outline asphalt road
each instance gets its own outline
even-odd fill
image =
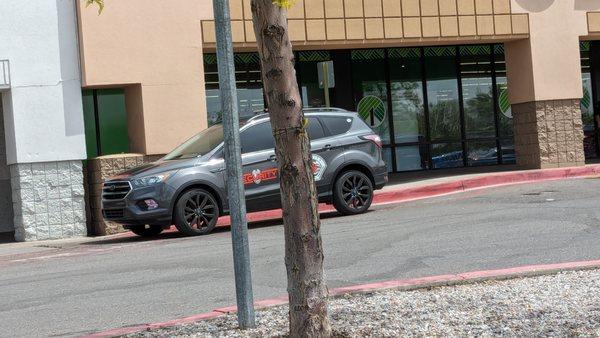
[[[489,189],[401,204],[376,207],[365,215],[346,217],[325,216],[323,230],[327,280],[330,287],[335,287],[395,279],[511,267],[524,265],[600,259],[600,179],[581,179]],[[205,237],[187,238],[167,233],[157,240],[146,241],[135,238],[122,238],[60,247],[43,255],[23,256],[21,260],[0,261],[0,336],[73,336],[128,325],[162,321],[192,315],[235,303],[230,235],[226,229]],[[277,221],[252,225],[250,234],[255,299],[262,299],[285,294],[286,288],[283,254],[283,230]]]

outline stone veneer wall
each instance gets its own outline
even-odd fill
[[[15,164],[10,166],[15,232],[15,240],[20,241],[27,241],[66,238],[87,235],[86,223],[83,172],[82,161],[61,161],[56,162],[21,164]]]
[[[118,155],[108,155],[88,160],[87,169],[87,184],[89,200],[89,229],[96,235],[107,235],[125,231],[120,224],[104,220],[102,213],[102,186],[104,181],[109,178],[126,170],[142,165],[145,161],[145,156],[140,154],[120,154]]]
[[[583,130],[580,106],[580,99],[560,100],[538,101],[512,105],[515,140],[515,149],[518,165],[525,168],[552,168],[578,166],[585,166],[585,157],[583,147]]]

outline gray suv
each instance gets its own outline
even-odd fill
[[[105,219],[120,223],[139,236],[155,236],[173,223],[181,233],[188,235],[201,235],[210,233],[215,227],[218,217],[229,213],[228,205],[223,147],[223,125],[214,125],[193,137],[158,161],[129,170],[107,180],[103,185],[102,206]],[[320,202],[333,204],[340,213],[346,215],[363,213],[371,206],[374,190],[381,189],[387,182],[387,169],[382,157],[380,138],[354,113],[338,109],[321,109],[305,109],[313,159],[313,169]],[[241,123],[240,132],[246,203],[248,212],[275,209],[281,206],[278,167],[274,151],[274,141],[268,115],[263,113]]]

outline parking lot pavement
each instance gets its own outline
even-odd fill
[[[400,204],[375,207],[371,213],[350,217],[338,217],[334,214],[324,214],[323,224],[326,275],[330,288],[395,279],[407,278],[536,264],[600,259],[600,180],[580,179],[479,190],[460,194]],[[168,232],[155,240],[143,240],[128,236],[118,236],[107,239],[90,239],[78,244],[57,248],[53,252],[33,253],[28,259],[0,264],[0,297],[3,301],[0,311],[1,335],[20,336],[76,335],[129,325],[167,320],[192,315],[235,303],[230,235],[226,227],[208,236],[191,238]],[[277,220],[250,225],[250,236],[255,299],[272,298],[286,293],[285,270],[283,259],[283,230]]]

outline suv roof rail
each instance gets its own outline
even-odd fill
[[[305,112],[320,112],[324,113],[331,112],[350,112],[347,110],[342,108],[330,107],[309,107],[307,108],[303,108],[304,113]],[[262,110],[253,111],[254,115],[247,120],[247,122],[250,122],[261,118],[268,117],[268,109],[266,108]]]
[[[309,107],[307,108],[303,108],[304,111],[313,112],[313,111],[320,112],[348,112],[346,109],[334,107]]]
[[[343,108],[331,107],[303,107],[303,111],[308,111],[313,112],[311,111],[326,112],[347,112],[349,111]],[[267,108],[259,110],[253,111],[253,115],[254,114],[251,118],[252,119],[263,116],[268,114],[268,108]]]
[[[261,118],[269,116],[266,110],[262,110],[260,111],[254,111],[255,115],[254,115],[247,120],[247,122],[251,122],[252,121]]]

